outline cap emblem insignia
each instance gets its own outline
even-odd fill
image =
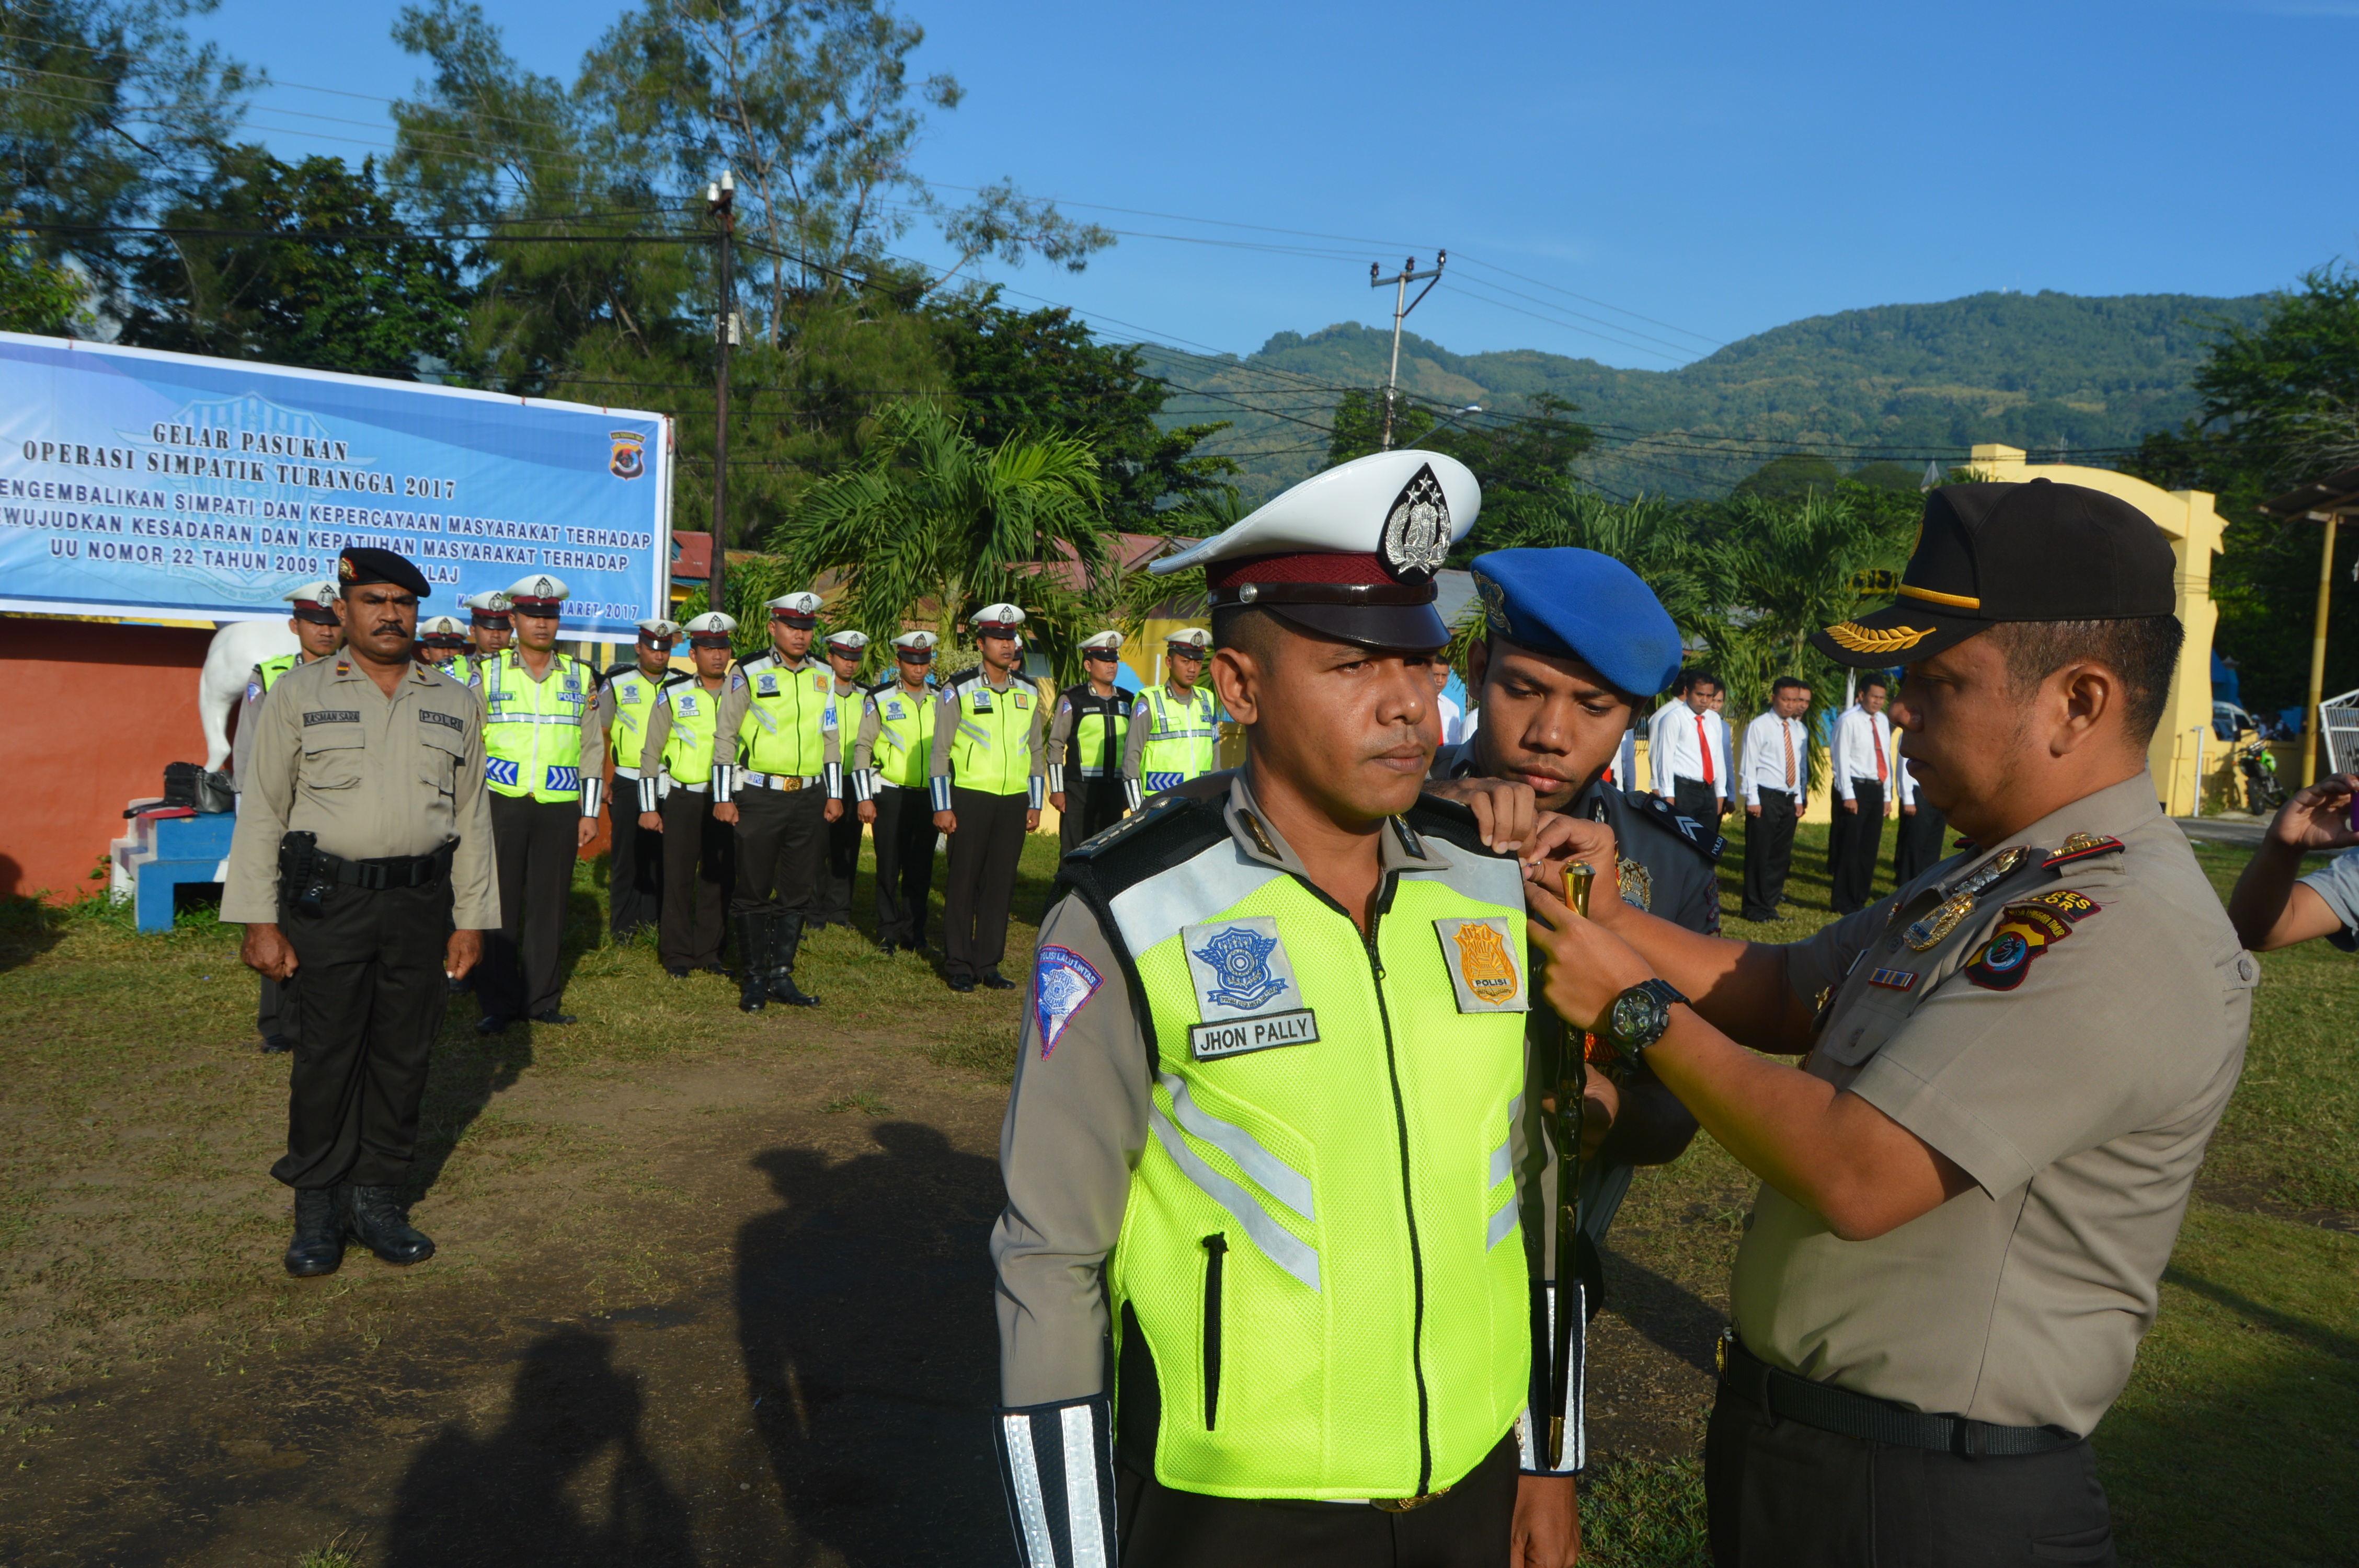
[[[355,576],[355,568],[352,559],[348,556],[341,557],[338,564],[340,579],[352,582]]]
[[[1397,577],[1430,577],[1445,560],[1450,542],[1451,519],[1446,498],[1429,464],[1423,465],[1398,494],[1388,513],[1382,537],[1381,558],[1387,570]]]
[[[1866,654],[1889,654],[1907,650],[1931,634],[1935,628],[1920,629],[1902,626],[1881,630],[1871,629],[1855,622],[1847,622],[1828,627],[1827,633],[1830,639],[1847,651]]]
[[[535,589],[537,595],[545,598],[554,594],[554,586],[549,579],[543,577],[536,579]]]

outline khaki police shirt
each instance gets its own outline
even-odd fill
[[[1872,1241],[1839,1240],[1817,1216],[1765,1186],[1739,1251],[1731,1297],[1744,1344],[1770,1366],[1930,1412],[2089,1434],[2126,1382],[2207,1142],[2241,1072],[2257,963],[2244,951],[2180,828],[2157,808],[2154,780],[2146,773],[2069,805],[1999,844],[1947,860],[1890,897],[1788,949],[1789,979],[1802,997],[1836,989],[1804,1070],[1867,1100],[1960,1166],[1977,1186]],[[2017,844],[2032,849],[2023,866],[1978,895],[1972,913],[1925,951],[1913,951],[1908,932],[1969,876]],[[2078,833],[2122,844],[2046,870],[2041,861]]]
[[[277,854],[287,832],[311,831],[321,850],[350,860],[423,855],[458,839],[450,876],[454,896],[453,921],[460,929],[494,930],[500,923],[480,703],[467,687],[427,665],[410,664],[389,696],[348,656],[339,655],[288,670],[255,713],[255,733],[229,863],[221,918],[238,924],[276,924],[279,918]]]

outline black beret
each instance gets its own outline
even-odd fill
[[[430,596],[430,585],[415,566],[397,553],[378,548],[355,546],[343,549],[339,557],[338,580],[344,589],[373,583],[386,582],[412,592],[421,600]]]

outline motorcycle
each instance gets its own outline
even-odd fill
[[[2272,816],[2286,802],[2286,792],[2277,777],[2275,756],[2265,741],[2255,733],[2251,739],[2239,744],[2236,753],[2236,766],[2244,783],[2250,813],[2257,816]]]

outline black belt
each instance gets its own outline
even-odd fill
[[[1854,1438],[1970,1456],[2025,1456],[2058,1451],[2080,1444],[2082,1437],[2052,1426],[2009,1428],[1955,1416],[1910,1411],[1893,1402],[1794,1376],[1758,1360],[1730,1330],[1719,1341],[1720,1379],[1723,1386],[1755,1403],[1773,1420],[1788,1420]]]
[[[446,874],[457,846],[455,840],[434,852],[419,856],[389,857],[358,860],[347,860],[321,853],[318,857],[319,875],[343,884],[372,891],[417,888],[429,885]]]

